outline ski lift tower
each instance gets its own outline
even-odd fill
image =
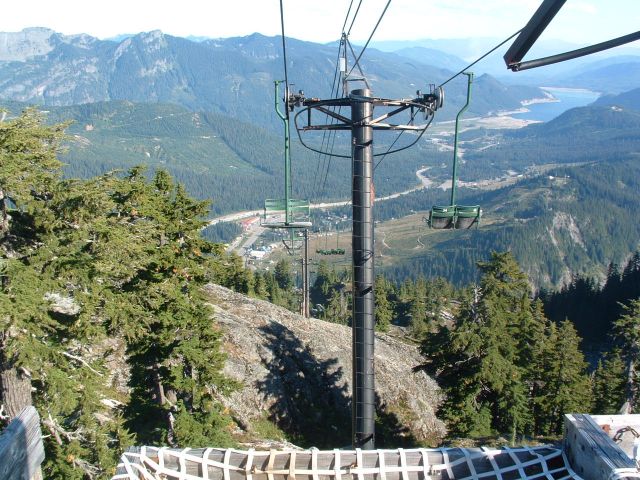
[[[375,449],[374,436],[375,401],[374,378],[374,227],[373,206],[374,200],[373,177],[373,158],[401,151],[417,143],[430,124],[436,110],[442,106],[444,95],[442,88],[433,87],[428,95],[417,92],[415,99],[390,99],[374,97],[361,71],[359,77],[349,78],[344,61],[341,66],[345,78],[344,85],[351,80],[364,82],[366,87],[344,92],[344,97],[323,100],[315,98],[305,98],[300,91],[299,102],[302,108],[295,116],[295,124],[301,143],[312,151],[329,155],[305,141],[303,133],[315,131],[351,131],[351,155],[330,155],[350,159],[352,167],[352,214],[353,218],[352,239],[353,300],[352,353],[353,362],[352,379],[353,390],[352,407],[352,443],[354,448]],[[374,134],[376,130],[414,131],[414,139],[409,145],[377,154],[373,152]],[[403,124],[393,124],[387,122],[403,112],[411,112],[410,120]],[[418,113],[424,113],[424,123],[416,125],[412,122]],[[339,114],[341,107],[350,110],[350,117]],[[384,113],[374,116],[374,110],[384,109]]]

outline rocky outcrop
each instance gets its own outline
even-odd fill
[[[338,447],[350,444],[351,352],[351,330],[344,326],[315,319],[307,319],[264,301],[252,299],[216,285],[205,287],[215,311],[215,321],[224,331],[224,348],[228,356],[224,373],[242,386],[222,400],[234,415],[240,426],[251,434],[257,434],[255,425],[266,418],[274,422],[297,443],[322,447]],[[407,440],[436,445],[446,432],[443,423],[435,417],[435,410],[440,400],[440,392],[435,382],[423,372],[414,372],[413,368],[421,362],[416,348],[389,336],[377,334],[375,358],[377,406],[377,446],[402,445]]]

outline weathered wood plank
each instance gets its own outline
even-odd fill
[[[7,480],[30,480],[38,477],[39,468],[45,457],[41,433],[39,416],[34,407],[30,406],[23,410],[0,435],[0,479]]]
[[[608,436],[595,422],[588,414],[573,414],[565,416],[565,428],[564,449],[570,464],[575,472],[586,480],[601,480],[610,478],[614,472],[624,469],[636,469],[636,463],[617,445]],[[616,477],[622,480],[626,477]]]

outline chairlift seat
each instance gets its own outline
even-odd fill
[[[449,206],[433,206],[430,212],[428,223],[431,228],[438,229],[467,229],[479,224],[482,212],[480,206],[476,205],[472,206],[460,205],[451,205]]]
[[[261,226],[268,228],[285,228],[299,229],[310,228],[313,223],[309,221],[310,213],[310,204],[308,200],[289,199],[287,208],[285,199],[266,199],[264,205],[264,212],[261,221]],[[286,221],[287,213],[287,209],[289,214],[289,222]]]
[[[341,248],[335,248],[333,249],[317,249],[316,252],[317,254],[325,256],[332,255],[345,255],[345,249]]]
[[[473,226],[478,224],[480,220],[482,211],[479,205],[469,206],[455,205],[455,229],[467,229]]]
[[[433,206],[430,212],[428,222],[430,227],[436,229],[449,229],[454,228],[455,222],[455,206]]]

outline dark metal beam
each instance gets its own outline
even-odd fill
[[[543,2],[503,57],[506,63],[509,68],[514,63],[520,62],[561,8],[565,4],[566,0],[544,0]]]
[[[522,62],[516,62],[508,65],[511,70],[516,71],[520,71],[561,62],[581,57],[623,45],[640,39],[640,30],[633,33],[607,41],[590,46],[563,53],[534,60]]]

